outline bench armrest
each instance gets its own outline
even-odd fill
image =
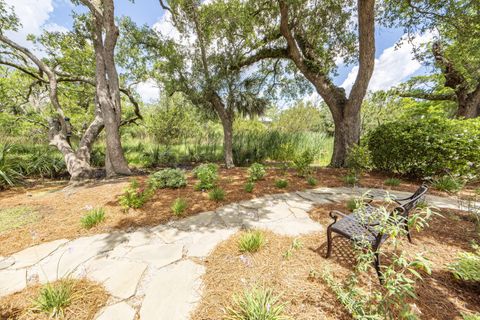
[[[334,221],[334,223],[336,222],[339,217],[340,216],[344,218],[348,217],[349,216],[337,210],[333,210],[332,212],[331,210],[329,214],[330,216]]]

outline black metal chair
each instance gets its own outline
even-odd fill
[[[375,255],[374,266],[381,282],[379,247],[387,240],[388,235],[381,233],[376,226],[380,223],[377,221],[364,221],[360,218],[358,213],[354,212],[348,215],[336,210],[330,212],[330,217],[335,221],[327,227],[327,252],[326,256],[327,260],[331,256],[332,246],[332,233],[338,234],[355,242],[365,241],[369,243]],[[393,200],[399,205],[390,212],[390,216],[396,215],[398,220],[405,228],[409,242],[412,242],[408,226],[408,218],[409,214],[417,205],[421,201],[428,190],[427,185],[421,185],[412,196]],[[375,208],[370,202],[374,199],[369,199],[365,205],[366,216],[374,212]],[[341,219],[337,218],[344,217]]]

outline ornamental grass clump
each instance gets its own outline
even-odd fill
[[[254,231],[249,231],[243,234],[240,238],[238,244],[240,252],[248,252],[252,253],[256,252],[262,247],[265,245],[266,241],[264,233],[258,230],[252,230]]]
[[[43,313],[47,314],[51,318],[64,318],[64,311],[71,303],[73,299],[73,282],[70,280],[62,280],[52,284],[49,283],[42,287],[39,294],[33,301],[34,308],[33,309],[34,311]]]
[[[171,206],[171,209],[173,213],[175,216],[179,216],[183,214],[184,212],[188,207],[188,202],[183,198],[177,198],[173,203]]]
[[[105,220],[105,209],[100,207],[101,208],[95,208],[89,211],[86,215],[81,218],[81,225],[86,229],[90,229],[95,226],[101,223]]]
[[[284,315],[285,304],[280,302],[279,297],[274,294],[273,290],[269,289],[259,288],[254,287],[250,289],[246,289],[243,293],[234,295],[232,305],[226,309],[226,320],[286,320],[290,319]]]

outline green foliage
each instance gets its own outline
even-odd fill
[[[462,313],[462,319],[465,320],[480,320],[480,313],[472,314],[466,314]]]
[[[474,176],[479,174],[480,166],[480,145],[472,142],[480,140],[480,119],[462,120],[440,119],[422,119],[414,121],[399,121],[381,125],[368,136],[368,146],[372,155],[373,164],[378,169],[396,173],[413,175],[419,177],[442,175],[446,173]]]
[[[200,180],[195,187],[196,190],[208,190],[213,188],[216,186],[218,178],[218,165],[211,163],[206,164],[202,164],[193,169],[193,173],[196,178]]]
[[[309,150],[306,150],[297,156],[295,158],[293,161],[293,165],[296,170],[298,175],[301,177],[305,177],[312,173],[311,163],[312,164],[314,160],[314,156],[313,152]]]
[[[358,177],[362,175],[364,172],[372,170],[373,166],[371,156],[368,147],[359,145],[353,145],[348,151],[346,159],[346,166],[350,169],[352,173]]]
[[[57,153],[53,154],[45,150],[36,150],[28,157],[28,163],[25,168],[26,173],[27,175],[53,178],[66,171],[66,166],[64,160]]]
[[[344,175],[343,179],[345,183],[346,184],[350,186],[354,186],[359,180],[357,176],[354,174],[349,174],[345,176]]]
[[[10,146],[6,145],[0,145],[0,190],[7,187],[13,186],[20,183],[22,176],[20,171],[16,165],[15,165],[13,160],[9,156]]]
[[[273,124],[275,129],[280,131],[292,133],[307,132],[326,132],[327,130],[322,112],[321,112],[319,107],[315,106],[310,102],[306,102],[300,101],[293,106],[282,111],[279,115],[277,120]]]
[[[252,193],[254,189],[255,185],[255,183],[250,181],[246,183],[244,187],[244,190],[249,193]]]
[[[34,299],[33,303],[35,311],[44,313],[48,314],[52,318],[63,318],[64,314],[64,309],[70,305],[72,301],[73,297],[73,283],[69,280],[61,280],[53,284],[48,283],[42,287],[38,296]]]
[[[293,239],[292,243],[290,246],[290,247],[283,255],[284,258],[287,259],[291,258],[296,250],[300,249],[303,245],[301,241],[299,239],[295,238],[296,239]]]
[[[307,178],[307,182],[309,186],[316,186],[318,183],[317,179],[312,176],[310,176]]]
[[[250,290],[246,290],[240,295],[234,295],[232,306],[226,308],[227,315],[224,319],[229,320],[285,320],[289,318],[284,315],[284,310],[285,304],[280,303],[279,298],[275,295],[271,289],[255,288],[251,288]]]
[[[438,190],[453,193],[460,191],[464,186],[464,182],[461,178],[450,175],[445,175],[438,178],[435,178],[432,183],[432,187],[433,187]]]
[[[277,179],[275,182],[275,186],[278,188],[286,188],[288,185],[288,181],[285,179]]]
[[[95,208],[91,210],[89,210],[89,211],[86,215],[81,218],[81,225],[86,229],[90,229],[95,226],[99,224],[105,220],[105,209],[103,208]]]
[[[128,188],[126,188],[124,194],[119,197],[119,203],[126,211],[130,208],[136,209],[140,208],[150,199],[154,192],[152,188],[145,186],[141,187],[136,179],[132,179]]]
[[[7,231],[12,230],[17,228],[37,221],[41,218],[39,214],[33,209],[29,207],[23,206],[16,206],[18,207],[10,208],[0,209],[0,234]]]
[[[449,270],[451,271],[455,278],[465,281],[480,282],[480,246],[474,243],[473,242],[473,246],[474,252],[462,252],[457,255],[456,261],[448,266]]]
[[[415,281],[423,279],[419,271],[431,273],[430,264],[423,256],[419,255],[412,257],[399,249],[399,239],[407,234],[403,223],[408,223],[409,227],[421,230],[426,226],[431,213],[430,209],[418,210],[409,217],[409,221],[405,222],[394,214],[392,216],[391,211],[396,205],[391,199],[385,198],[385,205],[376,207],[373,211],[366,211],[361,198],[358,202],[361,206],[356,208],[357,219],[366,223],[375,222],[372,228],[376,232],[387,236],[393,248],[389,254],[389,261],[383,260],[381,271],[382,285],[369,286],[366,290],[359,281],[365,272],[369,277],[373,274],[372,270],[376,252],[372,248],[368,240],[360,238],[354,243],[357,257],[355,268],[345,282],[341,283],[336,280],[329,270],[324,270],[321,277],[330,288],[354,319],[418,319],[408,303],[410,299],[415,298]],[[385,255],[381,251],[379,255]]]
[[[222,188],[218,187],[216,187],[210,191],[208,195],[209,195],[209,199],[218,202],[223,201],[225,198],[225,192]]]
[[[188,202],[183,198],[177,198],[173,203],[171,206],[171,209],[173,213],[175,216],[179,216],[183,214],[183,213],[188,207]]]
[[[173,188],[171,189],[185,187],[187,183],[186,176],[184,171],[180,169],[167,168],[159,171],[155,173],[150,176],[148,182],[151,187],[155,189],[164,188]]]
[[[266,172],[265,168],[262,164],[258,163],[254,163],[249,167],[248,172],[249,176],[249,180],[253,182],[260,180],[262,180],[266,174]]]
[[[240,238],[238,244],[240,252],[248,252],[252,253],[256,252],[262,247],[265,245],[266,241],[264,233],[258,230],[252,230],[243,234]]]
[[[390,186],[399,186],[401,182],[401,180],[397,178],[389,178],[384,181],[384,183],[385,185]]]
[[[348,199],[346,204],[347,208],[349,211],[353,211],[360,207],[359,199],[355,198],[351,198],[349,199]]]

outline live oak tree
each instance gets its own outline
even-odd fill
[[[266,59],[286,59],[297,68],[311,84],[326,103],[333,117],[335,128],[334,149],[330,165],[338,167],[345,165],[346,156],[350,147],[360,141],[360,108],[374,69],[375,47],[375,0],[358,0],[356,4],[352,1],[318,1],[314,0],[238,1],[242,5],[246,27],[241,32],[247,35],[246,40],[250,47],[236,67],[248,66]],[[349,94],[344,89],[334,84],[332,80],[339,60],[349,63],[358,62],[358,73]]]
[[[90,157],[92,146],[103,128],[111,126],[116,127],[106,132],[118,130],[119,124],[112,121],[106,123],[100,97],[102,93],[97,84],[97,70],[90,68],[96,62],[94,51],[87,40],[86,36],[77,29],[67,33],[47,32],[35,40],[45,48],[46,57],[41,58],[32,51],[7,37],[4,31],[11,30],[17,30],[20,25],[18,20],[13,12],[0,0],[0,44],[2,49],[0,55],[0,63],[8,68],[16,70],[25,77],[30,79],[30,85],[25,95],[23,104],[29,104],[32,91],[47,88],[51,111],[37,110],[33,118],[31,110],[21,110],[23,114],[21,119],[38,124],[48,130],[49,143],[57,148],[62,154],[65,160],[66,166],[72,180],[77,180],[91,177],[93,172],[90,163]],[[81,109],[85,114],[85,119],[90,122],[85,124],[81,130],[77,130],[80,135],[78,143],[74,144],[70,139],[72,129],[68,119],[72,116],[66,111],[71,111],[69,107],[65,108],[65,104],[74,101],[75,90],[67,90],[75,87],[79,96],[77,109]],[[123,151],[114,145],[113,154],[107,150],[107,158],[117,160],[108,162],[107,175],[122,174],[128,174],[128,167],[111,164],[118,164],[118,152],[123,159]],[[129,90],[122,88],[132,102],[138,107],[138,104]],[[60,94],[68,91],[69,99],[63,99]],[[78,28],[81,23],[81,17],[77,17],[75,23]],[[107,132],[107,147],[112,144]]]
[[[432,32],[434,36],[432,41],[426,46],[418,49],[417,58],[427,65],[433,66],[435,73],[428,77],[418,77],[409,81],[400,88],[400,95],[420,99],[434,101],[454,101],[457,105],[456,118],[472,118],[480,116],[480,55],[478,51],[480,44],[480,2],[473,0],[452,1],[440,0],[427,0],[415,1],[405,0],[403,1],[387,1],[385,22],[402,26],[412,37],[419,32]]]

